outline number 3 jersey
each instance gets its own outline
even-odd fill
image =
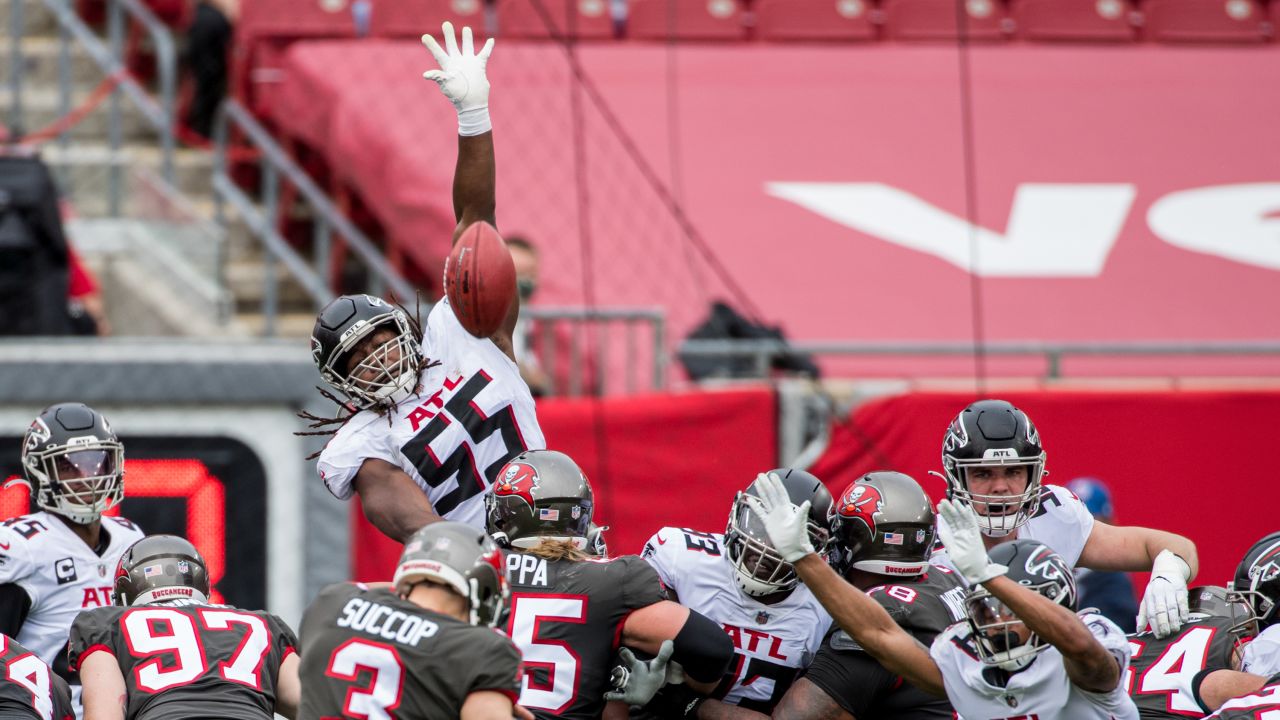
[[[158,604],[94,609],[78,616],[71,630],[69,657],[73,669],[94,653],[107,652],[115,658],[126,684],[126,720],[159,720],[163,718],[222,718],[230,720],[270,720],[274,715],[279,668],[287,656],[295,652],[296,640],[291,629],[276,616],[262,611],[247,611],[227,606],[187,604]]]
[[[645,545],[642,555],[655,569],[665,585],[676,593],[680,603],[699,612],[723,627],[734,641],[736,658],[728,676],[715,693],[725,701],[767,714],[782,697],[800,670],[809,665],[816,653],[831,622],[829,615],[807,587],[800,583],[785,599],[773,604],[762,603],[739,589],[734,569],[725,556],[722,535],[667,526],[653,535]]]
[[[5,635],[0,634],[0,717],[25,720],[72,720],[75,716],[67,683],[52,672],[49,666],[24,647]]]
[[[1138,720],[1138,710],[1126,691],[1124,679],[1129,663],[1130,651],[1127,639],[1116,625],[1101,615],[1083,612],[1079,618],[1103,646],[1120,664],[1121,676],[1116,688],[1108,692],[1096,693],[1083,690],[1071,683],[1066,673],[1061,653],[1052,645],[1041,651],[1028,666],[1012,674],[979,661],[969,623],[957,623],[935,638],[930,653],[942,673],[947,694],[959,718],[967,720],[992,720],[1008,718],[1036,718],[1040,720]]]
[[[524,655],[525,672],[518,702],[540,718],[554,717],[581,720],[600,718],[605,705],[603,694],[612,688],[609,682],[614,657],[622,637],[624,624],[631,612],[665,600],[665,593],[656,572],[638,556],[624,556],[612,559],[550,560],[528,553],[511,552],[506,556],[512,588],[507,632]]]
[[[1128,636],[1131,655],[1130,668],[1124,677],[1124,685],[1138,707],[1140,716],[1145,720],[1193,717],[1202,717],[1203,711],[1194,696],[1192,685],[1195,675],[1206,669],[1230,669],[1237,638],[1230,632],[1232,621],[1223,617],[1193,615],[1177,634],[1161,639],[1149,631]]]
[[[422,340],[422,350],[428,364],[421,372],[417,393],[399,404],[388,417],[369,410],[359,412],[339,429],[320,454],[317,469],[330,491],[341,500],[351,498],[353,480],[365,459],[379,459],[401,468],[423,491],[439,516],[484,528],[483,493],[490,487],[505,462],[526,449],[545,449],[545,441],[535,415],[534,401],[515,364],[490,340],[473,337],[460,324],[445,299],[431,309]]]
[[[472,625],[402,599],[388,589],[372,589],[361,584],[341,583],[326,587],[305,612],[301,628],[303,647],[300,675],[304,693],[298,718],[305,720],[345,717],[368,718],[412,718],[416,720],[457,719],[469,693],[494,690],[515,699],[520,675],[520,653],[509,639],[493,629]]]

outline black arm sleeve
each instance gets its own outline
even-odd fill
[[[690,610],[688,619],[674,639],[674,650],[672,659],[680,663],[685,673],[698,682],[707,683],[719,681],[726,672],[733,657],[734,649],[732,641],[720,626],[694,610]]]
[[[857,718],[868,717],[883,697],[894,690],[900,679],[882,666],[874,658],[862,651],[837,652],[827,646],[822,647],[803,676],[828,695],[844,710]]]
[[[31,606],[30,597],[24,589],[15,583],[0,584],[0,633],[16,638],[23,625]]]

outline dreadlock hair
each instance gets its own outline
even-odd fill
[[[343,400],[325,388],[316,386],[322,397],[335,403],[338,407],[337,415],[330,417],[323,417],[304,410],[297,411],[296,416],[308,423],[307,430],[294,432],[294,436],[332,436],[362,410],[348,401]],[[412,332],[418,337],[422,337],[421,306],[421,292],[416,295],[415,311],[412,315],[403,304],[396,300],[395,305],[405,312]],[[424,370],[441,365],[441,361],[434,361],[424,357],[418,357],[413,372],[419,374]],[[386,417],[390,428],[393,419],[389,410],[395,407],[394,404],[379,404],[368,409]],[[318,457],[324,450],[319,450],[304,458],[309,461]]]

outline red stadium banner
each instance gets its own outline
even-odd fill
[[[603,400],[548,400],[538,403],[539,420],[550,448],[568,453],[584,468],[596,491],[596,522],[612,526],[606,536],[612,554],[637,554],[648,537],[659,528],[670,525],[719,532],[725,527],[734,494],[752,481],[757,473],[775,467],[777,439],[775,396],[768,388],[649,396]],[[367,523],[357,505],[353,505],[352,573],[355,579],[366,581],[389,580],[401,548]]]
[[[1053,391],[995,393],[1027,412],[1039,430],[1047,457],[1048,482],[1063,484],[1079,476],[1092,476],[1107,482],[1112,492],[1117,524],[1153,527],[1185,535],[1197,543],[1200,559],[1199,584],[1227,584],[1248,546],[1280,525],[1274,509],[1280,506],[1280,490],[1266,465],[1280,411],[1280,391],[1226,391],[1118,392]],[[950,420],[976,396],[962,393],[917,393],[880,399],[863,405],[845,422],[835,426],[829,450],[812,469],[835,493],[867,471],[893,468],[917,479],[936,501],[942,498],[946,485],[927,471],[941,471],[941,443]]]
[[[967,52],[971,133],[965,133],[959,53],[951,46],[820,46],[583,44],[573,56],[654,176],[641,174],[591,96],[581,129],[574,126],[566,53],[556,44],[503,40],[489,65],[498,148],[500,228],[535,241],[555,274],[544,283],[537,302],[578,305],[589,295],[580,278],[590,277],[596,305],[664,305],[675,341],[705,316],[708,299],[727,296],[713,272],[692,262],[682,234],[649,182],[679,177],[684,211],[725,270],[763,314],[797,339],[970,341],[978,310],[985,340],[1100,341],[1219,341],[1275,338],[1280,332],[1280,314],[1259,311],[1280,302],[1280,246],[1274,240],[1280,201],[1279,95],[1258,90],[1280,86],[1279,48],[1059,45],[972,46]],[[289,50],[271,114],[284,136],[313,148],[365,201],[387,230],[392,255],[435,269],[447,254],[454,220],[448,189],[456,150],[454,109],[419,77],[430,61],[418,42],[302,42]],[[877,358],[826,366],[857,375],[972,374],[972,357],[919,359]],[[1214,359],[1201,356],[1163,362],[1180,374],[1276,374],[1275,357]],[[1082,375],[1151,375],[1151,360],[1073,357],[1064,371]],[[1040,374],[1043,358],[987,359],[993,375]],[[590,228],[602,247],[586,269],[582,235]],[[585,218],[573,193],[582,171],[591,190]],[[655,122],[677,97],[679,123]],[[677,52],[679,75],[662,72]]]

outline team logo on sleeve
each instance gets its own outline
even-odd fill
[[[521,498],[532,508],[534,504],[533,490],[539,487],[539,478],[537,470],[533,466],[520,462],[511,462],[504,467],[493,487],[492,493],[498,497],[507,497],[512,496]]]
[[[875,515],[883,510],[883,500],[879,490],[873,486],[862,484],[854,484],[841,499],[836,510],[838,516],[847,520],[861,520],[873,536],[876,531]]]

